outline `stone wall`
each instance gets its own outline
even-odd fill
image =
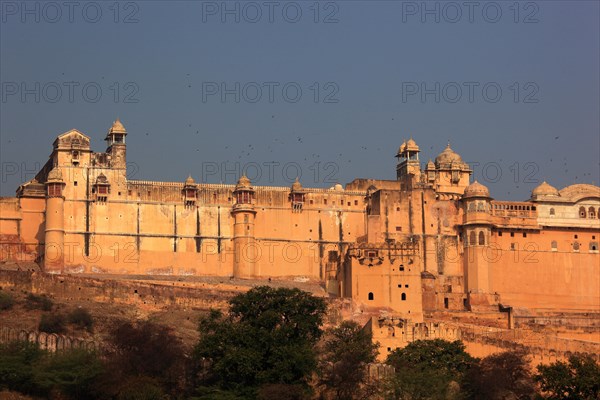
[[[96,350],[99,348],[97,342],[90,340],[86,340],[69,336],[56,334],[51,334],[43,332],[22,330],[16,329],[6,326],[0,326],[0,343],[8,343],[16,341],[26,341],[37,344],[42,349],[53,352],[74,349],[79,349]]]

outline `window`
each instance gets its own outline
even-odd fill
[[[322,204],[327,205],[327,199],[322,200],[325,202]]]
[[[599,247],[598,246],[598,242],[590,242],[589,246],[589,250],[592,251],[598,251]]]
[[[579,217],[582,218],[586,218],[586,213],[585,206],[584,208],[583,206],[579,208]]]
[[[555,210],[554,208],[550,208],[549,213],[549,215],[554,216],[555,214]]]
[[[355,206],[359,205],[358,204],[358,200],[355,200],[354,203]]]
[[[367,257],[372,258],[378,257],[377,256],[377,252],[375,251],[368,251],[367,253]]]
[[[499,231],[498,234],[498,236],[502,236],[502,231]]]
[[[98,186],[98,194],[102,194],[104,195],[108,193],[108,187],[106,186]]]
[[[403,265],[400,265],[399,270],[400,271],[404,271],[405,269]]]
[[[516,243],[511,243],[510,248],[510,250],[514,251],[516,248]]]
[[[525,232],[523,232],[523,237],[526,238],[527,237],[527,233]]]
[[[374,300],[374,294],[371,292],[369,292],[368,296],[368,300],[370,300],[370,301]]]
[[[469,238],[469,245],[475,245],[476,243],[476,236],[475,232],[471,232]]]
[[[595,208],[593,207],[589,207],[588,212],[589,218],[591,219],[595,219],[596,215]]]
[[[403,229],[399,226],[396,226],[396,230],[397,232],[401,232],[402,230]]]
[[[74,181],[74,186],[78,186],[78,182],[76,181]]]
[[[552,241],[551,243],[551,247],[552,251],[557,251],[557,243],[556,241]]]
[[[577,242],[574,242],[573,245],[573,249],[575,252],[579,252],[580,246],[581,245]]]
[[[449,300],[448,298],[444,298],[444,308],[448,309],[449,307]]]
[[[481,231],[479,233],[479,239],[478,244],[481,245],[485,245],[485,238],[484,233],[485,232]]]
[[[406,301],[406,293],[402,293],[401,295],[401,299],[402,301]]]
[[[511,232],[510,235],[512,237],[514,237],[514,232]]]
[[[49,184],[48,187],[48,196],[60,196],[62,195],[62,191],[61,184]]]

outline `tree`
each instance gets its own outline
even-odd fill
[[[529,362],[524,352],[512,352],[508,351],[497,354],[493,354],[483,359],[478,363],[474,364],[465,376],[464,383],[466,393],[468,398],[475,399],[504,399],[508,398],[525,399],[533,398],[535,394],[535,384],[530,371]]]
[[[68,314],[68,319],[69,323],[70,323],[81,329],[85,329],[90,333],[93,329],[93,317],[87,309],[83,308],[77,308]]]
[[[350,400],[360,398],[368,398],[372,393],[364,387],[367,379],[367,365],[375,361],[378,351],[378,345],[372,342],[372,334],[362,329],[355,321],[345,321],[337,327],[327,331],[320,366],[321,376],[321,383],[326,389],[335,393],[335,398],[341,400]]]
[[[81,349],[73,349],[60,352],[53,355],[48,355],[36,366],[33,380],[34,386],[40,388],[41,392],[48,393],[55,391],[64,394],[73,399],[80,399],[84,398],[89,399],[95,397],[93,385],[95,381],[102,373],[104,368],[102,363],[96,353]]]
[[[0,291],[0,311],[4,310],[8,310],[12,308],[14,304],[14,299],[12,295],[1,290]]]
[[[538,373],[534,377],[536,381],[540,383],[542,391],[547,393],[547,399],[575,399],[588,400],[600,398],[600,365],[589,355],[574,355],[569,358],[567,363],[560,361],[555,362],[549,365],[539,365],[537,368]]]
[[[317,362],[314,347],[322,334],[320,327],[326,308],[324,300],[297,289],[263,287],[254,288],[231,299],[229,313],[225,315],[218,311],[211,311],[209,315],[202,318],[199,325],[200,339],[195,350],[195,359],[205,365],[201,368],[200,379],[205,386],[217,386],[223,389],[244,390],[254,389],[254,396],[259,387],[270,384],[305,385],[307,378],[316,368]]]
[[[390,384],[393,398],[430,399],[444,399],[448,398],[455,385],[451,385],[452,382],[460,382],[464,374],[476,360],[466,352],[464,344],[459,341],[450,342],[440,339],[432,340],[418,340],[410,343],[404,348],[395,350],[389,354],[386,362],[395,367],[396,372]]]
[[[185,356],[184,349],[180,339],[173,335],[171,328],[148,321],[134,323],[126,321],[116,324],[112,329],[107,345],[107,374],[100,378],[98,386],[111,389],[113,393],[108,393],[113,397],[127,396],[130,391],[131,382],[152,392],[155,385],[167,392],[174,392],[181,389],[184,374]]]
[[[64,315],[60,314],[53,314],[47,313],[42,315],[38,327],[39,331],[49,333],[65,333],[65,323],[66,319]]]
[[[0,389],[6,388],[24,393],[31,393],[33,388],[31,383],[34,375],[34,364],[45,355],[44,351],[40,350],[38,346],[29,342],[16,341],[4,344],[0,344]]]

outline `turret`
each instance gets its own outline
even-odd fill
[[[128,133],[118,118],[110,128],[105,139],[107,142],[107,152],[110,156],[111,160],[110,164],[112,168],[119,168],[126,169],[126,150],[125,139]]]
[[[51,272],[60,273],[64,265],[64,257],[65,253],[64,242],[64,201],[63,190],[65,186],[61,171],[57,166],[48,173],[46,184],[46,204],[45,227],[45,238],[44,267],[46,272]]]
[[[489,281],[490,260],[494,257],[489,253],[494,250],[490,245],[492,223],[491,218],[490,195],[487,187],[476,181],[465,188],[462,200],[464,211],[463,231],[465,250],[465,278],[471,304],[476,304],[486,303],[490,288]]]
[[[232,214],[234,218],[234,233],[233,237],[234,251],[234,258],[233,275],[236,277],[254,277],[257,273],[255,269],[260,253],[255,242],[254,229],[254,223],[256,212],[254,208],[254,198],[255,192],[249,180],[244,174],[239,180],[233,193],[235,198],[235,203],[232,210]]]
[[[300,183],[298,177],[292,185],[289,197],[292,207],[292,211],[298,213],[302,211],[303,206],[305,202],[305,196],[306,192]]]
[[[402,143],[395,157],[398,159],[397,170],[397,180],[409,178],[414,181],[418,182],[420,179],[421,169],[420,171],[419,153],[420,151],[419,147],[411,137],[408,141]]]
[[[184,185],[183,192],[184,203],[186,208],[190,208],[195,207],[197,199],[197,194],[198,190],[196,184],[194,180],[190,175],[185,181]]]

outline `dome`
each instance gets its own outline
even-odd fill
[[[463,163],[461,156],[452,150],[449,143],[448,143],[447,147],[435,158],[436,165],[456,163]]]
[[[532,197],[543,196],[559,196],[559,194],[558,190],[554,187],[550,185],[545,181],[544,181],[532,191]]]
[[[406,143],[406,150],[411,151],[419,151],[419,147],[413,139],[412,136]]]
[[[191,176],[190,174],[187,179],[185,181],[185,185],[194,185],[195,183],[195,181]]]
[[[292,192],[299,192],[303,190],[303,188],[300,182],[299,181],[298,176],[295,181],[293,183],[291,188]]]
[[[60,169],[61,168],[55,167],[48,173],[47,181],[50,182],[63,182],[62,173]]]
[[[396,156],[398,157],[405,151],[406,147],[406,141],[403,141],[403,142],[398,149],[397,154]]]
[[[342,191],[344,190],[342,185],[338,183],[334,185],[333,190],[338,191]]]
[[[253,190],[250,179],[247,178],[244,173],[239,179],[236,186],[235,190],[242,190],[240,189],[249,190]]]
[[[113,124],[110,129],[109,133],[117,133],[126,134],[127,132],[120,120],[117,118],[118,119],[114,121]]]
[[[464,194],[463,198],[476,197],[485,197],[489,198],[490,194],[488,188],[485,186],[476,181],[471,184],[465,188]]]

